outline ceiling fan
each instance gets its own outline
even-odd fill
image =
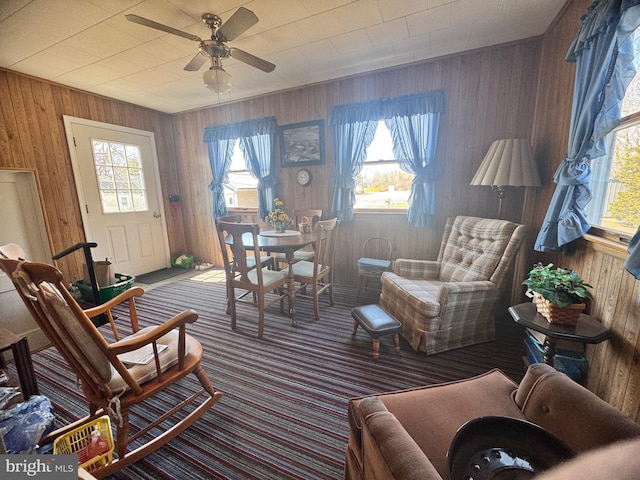
[[[231,57],[265,72],[272,72],[275,68],[274,64],[237,48],[228,46],[227,42],[232,41],[258,22],[258,17],[251,11],[241,6],[224,24],[218,15],[208,13],[202,14],[202,20],[211,31],[211,38],[204,40],[197,36],[159,23],[134,14],[125,14],[126,20],[191,40],[199,42],[199,51],[183,69],[187,71],[196,71],[201,68],[207,58],[211,60],[211,66],[203,75],[205,86],[219,94],[228,92],[231,88],[231,76],[222,68],[222,59]]]

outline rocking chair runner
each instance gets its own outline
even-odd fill
[[[222,393],[214,389],[200,364],[202,348],[199,342],[185,332],[186,324],[195,322],[197,315],[194,310],[186,310],[158,326],[139,329],[134,300],[145,292],[139,288],[132,288],[99,306],[83,311],[64,286],[61,272],[51,265],[0,258],[0,267],[12,280],[22,299],[42,330],[59,351],[79,378],[83,392],[89,403],[89,416],[53,433],[43,440],[44,444],[82,424],[108,412],[116,426],[116,460],[91,472],[97,479],[109,475],[133,463],[174,438],[192,424],[220,399]],[[177,399],[176,406],[134,434],[129,436],[129,410],[191,373],[195,374],[201,386],[200,390],[185,399]],[[150,430],[160,428],[162,424],[188,405],[198,401],[199,405],[176,423],[134,450],[128,452],[128,445],[146,435]],[[121,339],[110,310],[126,300],[129,305],[129,313],[133,334]],[[153,360],[146,364],[126,364],[117,356],[146,347],[152,352]],[[107,314],[117,342],[109,344],[90,320],[100,314]]]

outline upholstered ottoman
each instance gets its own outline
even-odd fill
[[[400,347],[398,334],[401,328],[400,322],[388,313],[377,304],[372,304],[355,307],[350,311],[354,319],[353,326],[352,335],[355,335],[359,325],[373,338],[373,359],[379,359],[379,338],[386,336],[393,335],[395,350],[399,351]]]

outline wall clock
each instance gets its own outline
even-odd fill
[[[311,175],[309,171],[305,169],[300,169],[296,174],[296,179],[299,184],[303,186],[310,184],[311,180]]]

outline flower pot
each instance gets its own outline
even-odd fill
[[[276,232],[277,233],[285,233],[286,231],[286,226],[287,226],[285,222],[275,222],[274,225],[274,229]]]
[[[538,313],[545,317],[549,323],[569,325],[576,325],[577,322],[580,315],[587,305],[583,303],[577,304],[573,304],[566,307],[561,307],[548,301],[540,295],[536,293],[534,296],[534,300]]]

